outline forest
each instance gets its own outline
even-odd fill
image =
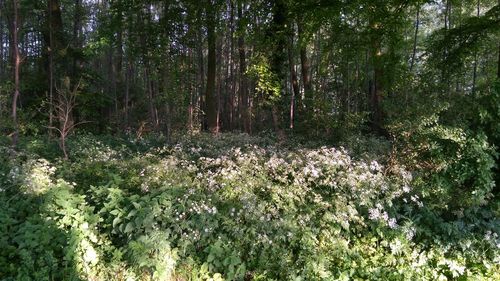
[[[325,280],[500,280],[500,0],[0,0],[0,280],[134,281]]]

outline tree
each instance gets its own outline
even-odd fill
[[[303,25],[303,19],[299,18],[297,22],[298,31],[300,48],[300,55],[301,67],[302,81],[305,98],[307,107],[312,107],[312,102],[314,98],[313,95],[311,82],[310,71],[310,63],[307,52],[307,46],[308,42],[305,35],[305,31]]]
[[[54,119],[54,108],[52,107],[55,102],[54,99],[55,77],[66,72],[66,61],[64,53],[65,53],[64,49],[67,48],[64,33],[64,29],[60,4],[58,0],[47,0],[47,10],[46,8],[47,20],[46,27],[43,31],[43,37],[46,45],[44,54],[46,58],[47,63],[46,67],[48,76],[48,86],[49,98],[48,102],[49,108],[49,128],[53,127]],[[49,136],[51,136],[52,132],[50,128],[49,131]]]
[[[246,56],[245,39],[246,21],[243,15],[242,1],[238,1],[238,12],[237,10],[239,20],[238,27],[238,34],[239,32],[238,41],[239,65],[240,84],[239,87],[239,96],[241,107],[240,109],[241,113],[241,121],[244,132],[248,133],[252,132],[250,119],[251,117],[250,115],[248,91],[248,81],[246,72],[247,72]]]
[[[72,89],[71,87],[70,77],[65,77],[62,81],[62,87],[59,89],[57,89],[58,96],[56,104],[53,105],[56,114],[55,115],[59,123],[58,127],[50,127],[59,133],[60,147],[64,155],[64,159],[68,159],[68,153],[66,145],[66,141],[68,136],[73,130],[77,126],[86,122],[73,123],[73,112],[75,108],[76,104],[76,99],[81,87],[81,80],[77,83],[76,83]]]
[[[219,132],[219,121],[217,115],[217,99],[215,90],[216,76],[216,42],[217,38],[216,34],[217,18],[217,11],[215,3],[211,0],[207,0],[205,10],[208,47],[207,70],[207,79],[205,96],[206,100],[206,114],[208,129],[211,133],[216,134]]]
[[[365,1],[287,0],[239,0],[115,1],[47,0],[43,1],[22,1],[18,27],[18,53],[23,55],[18,88],[17,105],[34,120],[56,128],[55,108],[47,108],[58,103],[55,82],[67,75],[72,83],[85,78],[85,95],[78,95],[79,107],[72,112],[75,121],[93,119],[97,125],[84,127],[90,131],[119,133],[140,128],[166,133],[178,130],[221,132],[237,129],[249,133],[272,129],[283,138],[288,126],[296,133],[305,132],[339,138],[346,132],[371,126],[373,132],[385,135],[388,123],[397,111],[392,109],[402,103],[409,109],[417,99],[413,92],[467,93],[488,89],[499,74],[500,63],[498,39],[498,5],[495,0],[440,1],[416,0]],[[7,89],[10,97],[14,98],[15,79],[4,79],[15,76],[12,0],[2,0],[2,7],[8,1],[8,9],[3,9],[0,22],[0,62],[3,92]],[[13,110],[1,108],[2,114],[12,120]],[[24,125],[22,114],[16,118],[20,127]],[[43,120],[45,112],[49,112],[49,120]]]
[[[279,0],[275,1],[272,1],[272,20],[270,28],[267,35],[269,36],[271,46],[270,63],[270,69],[278,85],[280,85],[281,93],[278,100],[274,101],[272,105],[272,117],[275,130],[278,135],[282,138],[284,138],[284,132],[282,126],[283,111],[282,110],[283,105],[281,104],[283,101],[285,78],[285,65],[287,57],[286,51],[287,49],[288,32],[287,21],[287,6],[283,0]]]
[[[19,128],[17,112],[17,106],[18,100],[20,93],[20,68],[21,60],[20,56],[18,43],[19,27],[19,4],[17,0],[12,0],[14,16],[13,20],[11,34],[12,32],[12,43],[13,57],[14,79],[14,90],[12,102],[12,117],[14,125],[14,132],[12,138],[12,142],[14,147],[18,146],[17,145],[19,133]]]

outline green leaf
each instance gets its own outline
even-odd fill
[[[127,218],[130,218],[136,215],[137,214],[137,210],[132,210],[127,216]]]
[[[113,221],[112,225],[114,229],[120,222],[122,222],[121,218],[120,217],[116,217]]]
[[[126,233],[130,233],[134,230],[134,226],[135,227],[133,222],[129,222],[129,224],[128,222],[123,232]]]

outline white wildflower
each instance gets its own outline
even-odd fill
[[[369,209],[369,219],[372,220],[377,220],[380,216],[380,212],[378,208],[371,208],[373,209]]]
[[[395,218],[391,218],[386,222],[388,222],[388,226],[392,229],[396,228],[397,226],[397,222]]]

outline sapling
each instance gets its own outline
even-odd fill
[[[79,93],[81,86],[81,80],[76,83],[72,89],[71,86],[70,77],[65,77],[62,81],[62,88],[56,88],[57,94],[57,99],[52,106],[55,111],[54,113],[56,118],[59,122],[58,127],[53,126],[49,126],[49,129],[55,129],[59,134],[60,147],[64,155],[64,159],[68,160],[68,153],[66,145],[66,140],[68,135],[73,131],[75,127],[81,124],[86,123],[85,121],[81,122],[75,123],[73,119],[73,111],[76,105],[76,98]]]

